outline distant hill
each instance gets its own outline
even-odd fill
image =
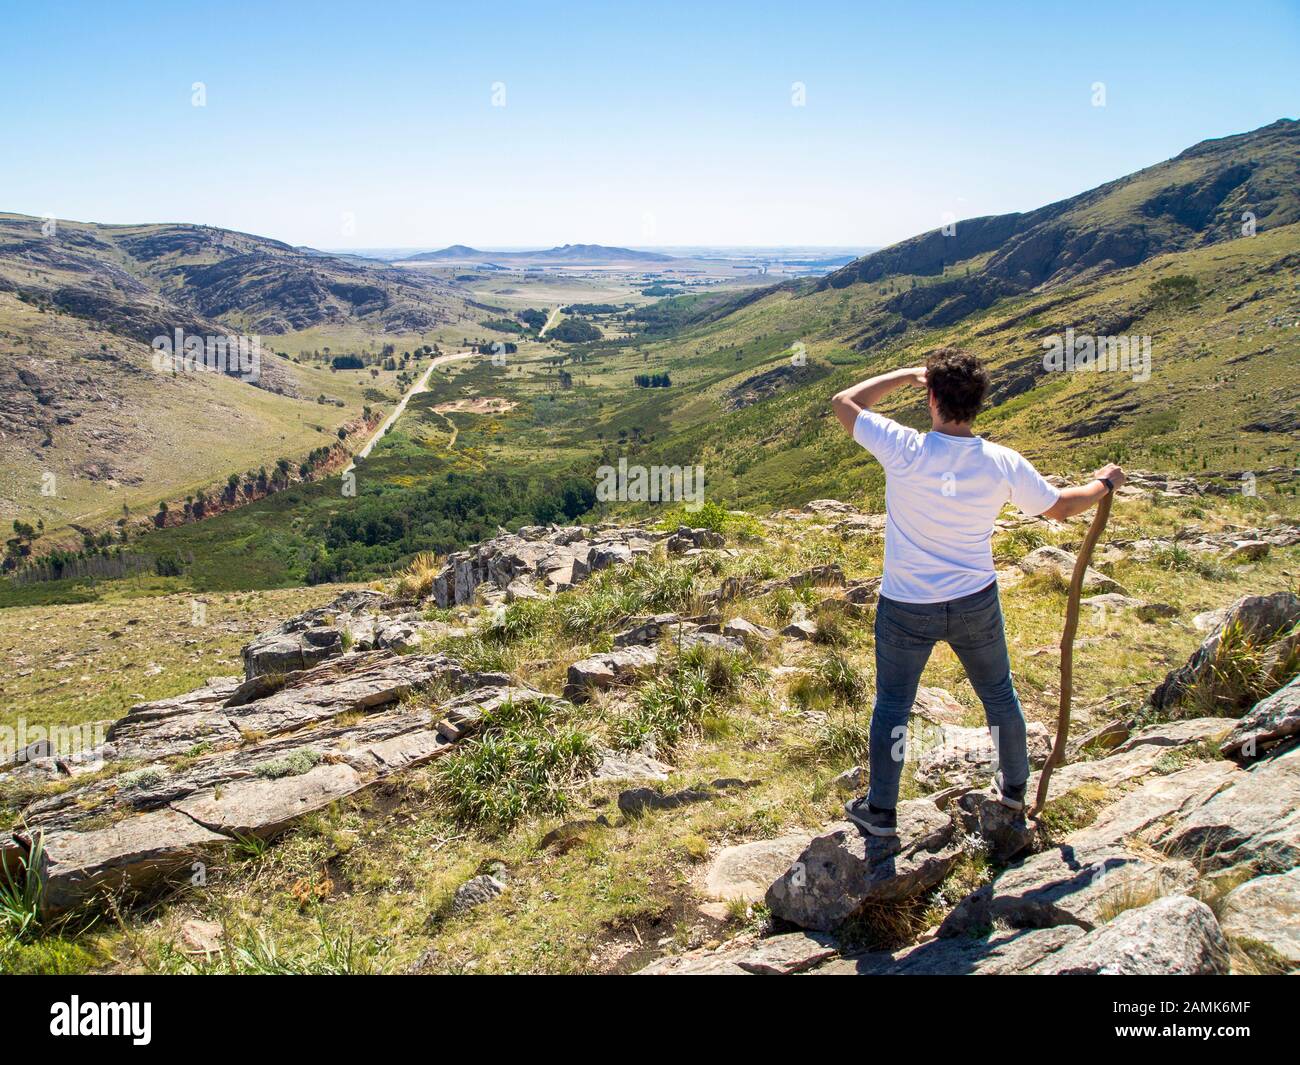
[[[337,429],[359,418],[371,380],[331,374],[326,366],[300,365],[275,355],[277,337],[303,330],[348,331],[349,339],[374,335],[377,349],[390,334],[425,334],[479,317],[451,285],[433,277],[371,261],[334,256],[243,233],[196,224],[102,225],[0,213],[0,440],[0,519],[43,520],[50,531],[69,521],[93,526],[129,507],[134,514],[238,472],[273,464],[282,456],[297,464],[313,450],[337,441]],[[177,330],[190,337],[245,335],[262,337],[260,373],[252,383],[219,374],[155,373],[151,343],[157,337],[174,337]]]
[[[445,261],[495,263],[506,261],[531,264],[558,263],[571,264],[625,262],[673,262],[675,257],[666,254],[591,244],[567,244],[543,250],[509,251],[484,251],[460,244],[433,251],[416,254],[403,261],[414,262]]]

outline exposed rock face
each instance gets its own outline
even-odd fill
[[[243,650],[246,679],[269,674],[282,674],[302,670],[343,653],[345,632],[358,649],[370,649],[374,644],[373,620],[368,616],[385,604],[386,596],[372,590],[352,590],[342,594],[328,605],[310,610],[286,621],[276,628],[255,638]]]
[[[1205,869],[1222,869],[1248,861],[1259,872],[1286,872],[1300,863],[1300,747],[1262,761],[1235,778],[1231,787],[1221,790],[1205,804],[1194,809],[1155,840],[1170,853],[1195,859]]]
[[[469,674],[444,656],[397,656],[388,652],[347,653],[314,667],[281,677],[220,678],[190,695],[138,706],[114,725],[100,754],[109,763],[125,758],[150,762],[138,771],[96,780],[33,802],[25,812],[25,829],[3,848],[27,852],[38,834],[43,844],[44,907],[52,914],[93,901],[107,891],[132,895],[150,888],[158,878],[184,871],[242,837],[272,838],[306,815],[399,772],[445,754],[459,738],[473,730],[483,709],[511,698],[551,698],[510,684],[507,677]],[[464,691],[439,707],[439,714],[392,705],[403,695],[436,679]],[[359,722],[338,724],[332,720],[344,712],[364,714]],[[192,757],[170,765],[159,760],[186,753]]]
[[[830,961],[814,970],[814,975],[1004,975],[1022,972],[1086,933],[1072,925],[1047,929],[1000,931],[981,937],[962,937],[958,939],[936,939],[895,952],[874,952]]]
[[[1072,942],[1029,969],[1029,974],[1076,975],[1211,975],[1228,973],[1229,946],[1212,912],[1206,904],[1183,895],[1160,898],[1141,908],[1126,910],[1106,925]]]
[[[1116,847],[1087,848],[1063,845],[1034,855],[1001,873],[989,884],[964,899],[942,923],[940,936],[966,935],[997,924],[1015,928],[1042,928],[1071,923],[1088,931],[1100,925],[1131,899],[1190,889],[1197,879],[1195,869],[1187,862],[1157,863]]]
[[[502,592],[521,581],[559,591],[581,582],[593,571],[650,553],[652,542],[663,535],[641,527],[581,526],[546,530],[527,526],[517,534],[503,534],[467,550],[451,553],[433,583],[432,597],[440,608],[471,603],[478,588],[485,583]]]
[[[953,821],[929,800],[911,800],[898,806],[898,839],[867,837],[851,822],[836,823],[814,839],[788,870],[770,886],[765,899],[773,914],[800,927],[831,932],[868,902],[897,901],[920,894],[943,879],[961,854]]]

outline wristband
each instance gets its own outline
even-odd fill
[[[1113,483],[1109,478],[1103,477],[1099,477],[1096,479],[1105,485],[1108,493],[1113,494],[1115,490],[1115,487]]]

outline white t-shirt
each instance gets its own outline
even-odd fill
[[[991,547],[994,520],[1008,499],[1027,515],[1038,516],[1055,504],[1060,494],[1017,452],[979,437],[957,437],[935,432],[920,433],[870,410],[861,410],[855,422],[853,438],[876,457],[886,472],[886,510],[885,559],[881,595],[905,603],[940,603],[978,592],[996,579]]]

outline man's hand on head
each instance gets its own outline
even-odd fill
[[[907,372],[906,383],[912,385],[923,388],[927,388],[927,371],[925,366],[910,367]]]

